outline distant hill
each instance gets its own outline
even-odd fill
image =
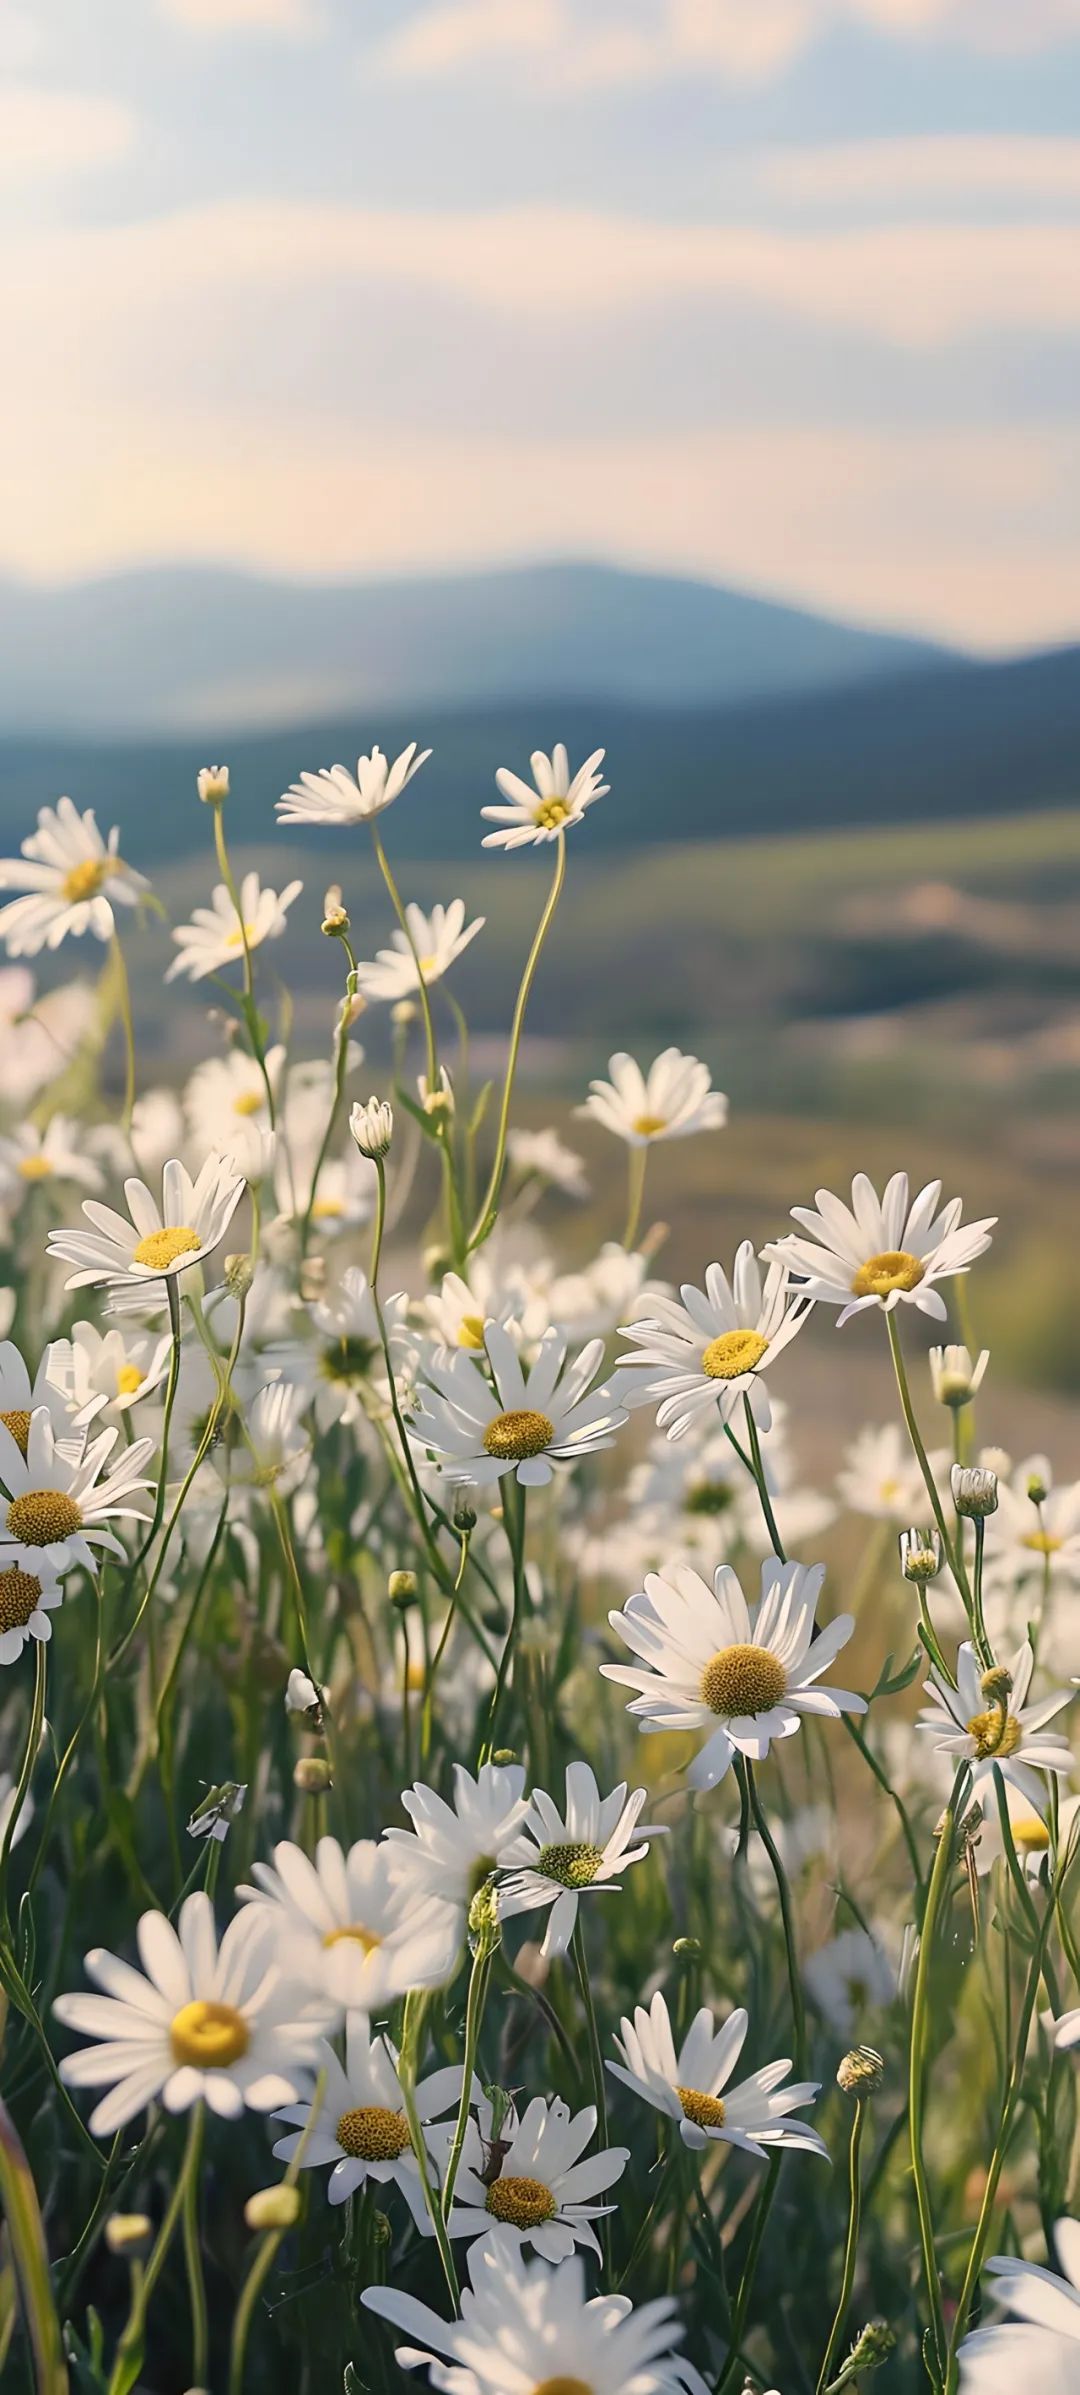
[[[273,801],[302,768],[355,760],[358,741],[376,734],[390,753],[416,735],[436,753],[386,820],[388,842],[397,856],[448,860],[476,855],[497,763],[527,771],[528,751],[562,736],[577,762],[594,746],[605,745],[612,792],[574,836],[590,853],[706,838],[869,824],[905,824],[1075,804],[1080,786],[1080,647],[1003,665],[962,664],[779,703],[694,711],[633,708],[611,702],[545,699],[453,711],[431,708],[326,722],[229,741],[222,752],[231,766],[230,838],[248,843],[276,842]],[[118,821],[134,861],[156,864],[205,844],[206,826],[194,794],[194,769],[206,759],[202,743],[0,740],[0,836],[6,849],[31,827],[35,807],[64,791],[97,810],[104,826]],[[330,834],[310,840],[312,858],[334,846]]]
[[[549,696],[693,708],[791,694],[895,674],[945,657],[929,645],[878,634],[708,584],[587,564],[556,564],[428,579],[325,585],[277,582],[210,568],[132,572],[62,589],[0,582],[0,732],[188,733],[210,739],[347,713],[354,747],[390,710],[454,708]]]

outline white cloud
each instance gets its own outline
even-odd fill
[[[481,65],[539,72],[550,87],[581,90],[710,72],[733,83],[766,80],[783,71],[824,36],[847,25],[908,43],[948,42],[983,53],[1036,51],[1080,38],[1080,0],[612,0],[503,0],[438,0],[419,10],[375,52],[375,61],[384,71],[404,78],[441,76]]]
[[[764,154],[751,165],[755,187],[783,200],[850,204],[935,199],[1072,202],[1080,198],[1080,139],[1067,136],[946,135],[849,141],[825,146],[797,145]]]
[[[168,18],[183,27],[202,34],[222,37],[237,33],[266,33],[306,39],[322,30],[325,19],[313,0],[158,0],[159,9]]]
[[[58,177],[113,162],[131,148],[135,134],[135,120],[122,104],[106,97],[8,81],[0,84],[0,183],[25,183],[40,177]]]

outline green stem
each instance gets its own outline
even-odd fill
[[[213,806],[215,845],[219,868],[237,917],[241,938],[243,961],[243,1011],[254,1058],[258,1065],[265,1089],[270,1127],[274,1129],[276,1120],[274,1094],[267,1067],[265,1050],[254,992],[254,971],[249,936],[225,840],[222,803]]]
[[[498,1931],[485,1928],[478,1935],[470,1973],[466,2005],[462,2084],[453,2137],[447,2160],[441,2196],[442,2217],[448,2231],[455,2187],[467,2132],[473,2086],[494,1955],[498,1941]]]
[[[775,2194],[782,2157],[777,2153],[771,2158],[758,2202],[746,2258],[731,2318],[728,2356],[717,2383],[716,2395],[726,2395],[740,2364],[741,2344],[764,2237]]]
[[[256,2302],[287,2230],[275,2229],[265,2233],[261,2240],[239,2296],[235,2313],[230,2352],[229,2395],[242,2395],[247,2345]],[[326,2073],[323,2069],[317,2079],[307,2121],[281,2184],[288,2187],[295,2187],[303,2164],[308,2144],[320,2114],[325,2093]]]
[[[747,1793],[755,1826],[766,1849],[777,1887],[783,1927],[794,2029],[795,2056],[794,2065],[797,2076],[802,2078],[807,2066],[807,2045],[805,2008],[798,1957],[790,1889],[781,1858],[772,1836],[760,1801],[752,1761],[743,1757],[743,1768]]]
[[[182,2217],[184,2254],[191,2316],[192,2351],[192,2386],[198,2388],[206,2383],[209,2333],[207,2304],[199,2225],[199,2178],[198,2155],[195,2164],[186,2174]],[[195,2107],[199,2156],[204,2125],[202,2102]]]
[[[920,1469],[942,1543],[944,1554],[965,1603],[971,1603],[966,1568],[959,1540],[954,1543],[948,1530],[940,1497],[914,1411],[900,1340],[896,1309],[886,1313],[886,1326],[901,1405],[909,1438]]]
[[[333,1097],[326,1125],[313,1168],[307,1201],[299,1230],[300,1260],[306,1256],[320,1177],[341,1115],[347,1067],[351,1001],[356,996],[356,959],[347,940],[343,944],[349,959],[349,969],[337,1040]]]
[[[438,1070],[437,1047],[431,1003],[419,955],[404,905],[383,847],[375,818],[370,824],[374,853],[399,925],[406,942],[416,970],[419,996],[424,1025],[426,1048],[426,1075],[429,1095],[434,1095],[438,1087]]]
[[[122,1125],[125,1138],[130,1139],[136,1092],[136,1055],[130,984],[123,949],[118,936],[114,931],[111,944],[116,980],[119,1011],[125,1039],[125,1089],[122,1119]]]
[[[26,1801],[41,1740],[45,1709],[47,1642],[39,1639],[34,1641],[35,1675],[29,1729],[19,1776],[0,1848],[0,1921],[6,1926],[8,1921],[7,1882],[9,1863],[19,1820]]]
[[[560,830],[557,836],[557,856],[551,887],[528,957],[516,1000],[511,1029],[509,1053],[501,1101],[495,1154],[484,1198],[468,1242],[469,1251],[483,1243],[493,1227],[504,1168],[511,1107],[524,1023],[530,994],[544,944],[558,904],[565,876],[566,858],[565,833]]]
[[[525,1560],[526,1494],[513,1473],[509,1478],[504,1508],[507,1536],[511,1551],[513,1578],[513,1595],[511,1619],[499,1662],[487,1720],[487,1725],[478,1760],[478,1767],[491,1758],[496,1746],[509,1676],[517,1646],[526,1598]]]
[[[817,2383],[817,2395],[821,2395],[828,2384],[850,2305],[855,2275],[860,2229],[861,2199],[861,2148],[869,2106],[863,2097],[857,2097],[849,2147],[849,2216],[840,2297]]]
[[[937,2370],[934,2385],[943,2387],[947,2346],[941,2285],[937,2263],[932,2210],[923,2147],[925,2107],[926,2056],[929,2024],[929,1993],[935,1938],[952,1876],[957,1804],[963,1769],[957,1775],[952,1794],[941,1823],[922,1924],[912,2010],[909,2065],[909,2135],[923,2265]]]
[[[639,1147],[631,1147],[628,1151],[628,1213],[621,1244],[626,1252],[632,1249],[639,1228],[643,1204],[649,1145],[647,1141],[643,1141]]]
[[[455,2313],[460,2310],[460,2290],[449,2237],[439,2197],[432,2183],[428,2154],[416,2105],[415,2088],[418,2038],[428,2001],[426,1991],[413,1991],[406,1997],[403,2032],[398,2067],[398,2079],[426,2204]],[[463,2099],[468,2089],[467,2077],[463,2083]]]
[[[130,2313],[117,2350],[108,2386],[108,2395],[130,2395],[140,2375],[145,2347],[145,2331],[149,2303],[166,2260],[187,2199],[189,2180],[197,2171],[202,2135],[201,2103],[193,2108],[183,2161],[156,2240],[145,2268],[133,2277],[133,2292]]]

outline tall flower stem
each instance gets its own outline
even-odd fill
[[[790,1889],[782,1861],[769,1827],[759,1796],[752,1762],[744,1757],[743,1766],[747,1794],[755,1826],[765,1847],[776,1883],[783,1927],[794,2032],[796,2074],[801,2077],[807,2066],[807,2044],[805,2010]]]
[[[193,2130],[199,2140],[199,2154],[193,2167],[186,2173],[182,2219],[183,2241],[190,2311],[192,2343],[192,2385],[198,2387],[206,2382],[209,2336],[208,2312],[202,2257],[199,2218],[199,2160],[204,2123],[204,2109],[201,2101],[195,2108]]]
[[[125,1086],[122,1119],[122,1125],[125,1138],[130,1138],[136,1091],[136,1054],[130,983],[122,945],[115,931],[111,941],[111,948],[119,1012],[125,1040]]]
[[[481,2033],[489,1989],[493,1959],[499,1940],[497,1920],[493,1919],[494,1890],[481,1891],[471,1910],[471,1915],[480,1909],[484,1914],[475,1933],[475,1944],[467,1994],[461,2094],[444,2176],[441,2200],[442,2218],[448,2228],[454,2193],[466,2136]]]
[[[865,2096],[857,2095],[849,2148],[849,2217],[840,2294],[835,2316],[817,2382],[817,2395],[822,2395],[829,2382],[850,2305],[856,2268],[861,2218],[861,2149],[869,2106]]]
[[[6,1926],[8,1921],[7,1880],[10,1857],[20,1817],[26,1801],[41,1740],[45,1709],[47,1643],[40,1639],[34,1641],[35,1655],[35,1677],[28,1734],[19,1775],[0,1847],[0,1923]]]
[[[242,2395],[247,2347],[256,2302],[274,2261],[286,2230],[274,2228],[263,2235],[240,2293],[234,2318],[230,2352],[229,2395]],[[308,2144],[320,2114],[325,2093],[326,2075],[325,2070],[319,2072],[306,2124],[281,2185],[295,2188],[303,2164]]]
[[[416,969],[419,997],[424,1026],[426,1049],[426,1074],[429,1092],[435,1092],[438,1079],[437,1045],[431,1004],[420,958],[405,909],[376,824],[372,818],[370,827],[374,853],[397,920]]]
[[[347,939],[341,941],[350,962],[337,1037],[333,1096],[325,1128],[313,1167],[307,1201],[299,1226],[299,1244],[301,1261],[305,1257],[310,1237],[312,1220],[320,1179],[330,1146],[341,1115],[347,1070],[351,1004],[356,994],[356,959]]]
[[[608,2142],[606,2091],[604,2064],[579,1906],[571,1943],[572,1957],[585,2020],[593,2101],[597,2116],[599,2144],[605,2149]],[[610,2216],[605,2216],[600,2225],[605,2277],[610,2267]]]
[[[420,2032],[429,1999],[425,1991],[412,1991],[406,1999],[398,2072],[404,2108],[426,2204],[454,2310],[460,2311],[460,2288],[442,2206],[432,2182],[429,2159],[417,2108],[415,2092],[417,2055]],[[463,2094],[469,2085],[466,2077]]]
[[[936,1935],[950,1886],[955,1856],[955,1836],[961,1784],[966,1775],[966,1766],[957,1775],[950,1800],[941,1822],[922,1922],[911,2018],[909,2062],[909,2135],[923,2265],[934,2352],[933,2384],[938,2388],[944,2388],[947,2346],[941,2285],[937,2261],[932,2209],[924,2153],[924,2132],[927,2052],[930,2022],[930,1986]]]
[[[555,869],[547,900],[530,950],[516,1000],[511,1028],[509,1053],[500,1107],[495,1154],[484,1198],[468,1242],[469,1252],[484,1242],[493,1227],[504,1168],[510,1115],[524,1023],[530,994],[544,944],[558,905],[565,877],[566,857],[565,832],[559,830]]]
[[[197,2177],[202,2138],[202,2106],[198,2103],[192,2110],[184,2156],[158,2235],[144,2270],[140,2266],[133,2275],[132,2301],[128,2319],[118,2346],[108,2386],[108,2395],[130,2395],[141,2373],[144,2353],[146,2322],[150,2301],[166,2260],[187,2200],[189,2181]]]
[[[747,2253],[731,2317],[728,2356],[717,2382],[716,2395],[727,2395],[740,2365],[742,2339],[768,2220],[775,2195],[782,2157],[777,2153],[770,2160],[758,2200]]]
[[[275,1100],[266,1060],[266,1049],[255,996],[254,971],[248,930],[226,845],[223,818],[223,802],[213,805],[215,846],[219,869],[235,911],[240,931],[243,961],[243,982],[242,1009],[254,1058],[259,1068],[266,1094],[270,1128],[275,1128]]]
[[[525,1571],[526,1493],[511,1473],[504,1505],[506,1529],[511,1552],[513,1579],[512,1615],[498,1667],[479,1758],[479,1765],[490,1759],[495,1749],[511,1670],[519,1639],[527,1592]]]
[[[630,1251],[634,1244],[641,1221],[649,1148],[647,1140],[628,1150],[628,1212],[621,1243],[625,1251]]]
[[[921,1472],[947,1561],[965,1602],[970,1605],[970,1594],[961,1543],[950,1536],[939,1494],[914,1410],[900,1339],[896,1309],[886,1314],[886,1326],[900,1401],[910,1442]]]

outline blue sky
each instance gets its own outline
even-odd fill
[[[55,580],[153,560],[209,558],[316,578],[576,553],[687,571],[993,649],[1080,636],[1080,0],[146,0],[11,0],[0,16],[0,220],[8,357],[0,489],[0,571]]]

